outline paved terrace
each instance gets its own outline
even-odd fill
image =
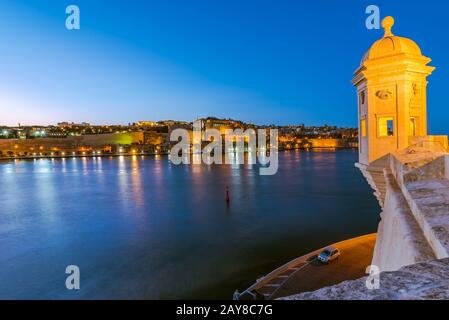
[[[376,238],[376,233],[363,236],[332,244],[341,251],[341,255],[339,259],[329,264],[324,264],[316,260],[317,256],[324,248],[315,251],[294,260],[277,269],[261,279],[249,289],[256,298],[263,299],[275,299],[280,297],[318,289],[322,287],[333,285],[346,280],[353,280],[365,276],[365,272],[368,265],[370,266]],[[251,299],[251,294],[243,294],[241,299]]]

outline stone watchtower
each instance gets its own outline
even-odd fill
[[[376,41],[364,55],[359,68],[354,72],[353,85],[357,87],[358,101],[359,155],[359,164],[368,165],[387,154],[407,147],[427,136],[427,122],[426,99],[427,76],[431,74],[435,68],[427,65],[431,59],[422,55],[420,48],[415,42],[409,39],[393,35],[392,30],[395,20],[391,17],[386,17],[382,22],[385,33],[382,39]]]

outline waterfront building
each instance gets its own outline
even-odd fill
[[[83,122],[78,124],[73,122],[69,123],[70,122],[61,122],[56,124],[58,125],[56,126],[61,127],[89,127],[92,125],[89,123]]]
[[[135,124],[139,127],[153,127],[158,125],[157,122],[151,121],[139,121]]]

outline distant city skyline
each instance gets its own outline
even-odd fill
[[[75,3],[81,9],[81,31],[65,30],[65,8],[68,3],[54,0],[36,2],[5,0],[0,5],[0,35],[3,45],[0,55],[0,125],[48,125],[63,121],[88,122],[96,125],[132,123],[141,120],[177,120],[192,121],[198,117],[232,118],[256,124],[294,125],[303,123],[309,126],[326,124],[347,127],[357,127],[357,99],[350,81],[365,50],[383,34],[382,30],[366,30],[365,25],[365,8],[372,3],[365,1],[352,1],[346,4],[321,1],[314,3],[283,1],[175,1],[153,2],[129,1],[125,3],[80,0]],[[449,4],[445,1],[433,1],[424,15],[421,6],[412,6],[406,1],[390,2],[384,0],[374,3],[381,8],[381,16],[394,15],[396,22],[393,31],[396,35],[413,38],[421,47],[424,54],[434,60],[429,64],[438,68],[429,79],[428,98],[429,132],[435,134],[449,133],[447,126],[449,99],[446,94],[446,86],[449,81],[448,43],[444,39],[447,29],[445,17]]]
[[[80,122],[70,121],[59,121],[55,123],[34,124],[20,123],[7,125],[7,124],[0,123],[0,128],[3,127],[17,128],[18,127],[35,127],[68,126],[70,125],[75,126],[93,126],[91,127],[99,126],[121,126],[138,125],[142,122],[151,122],[155,124],[161,124],[172,121],[178,123],[188,123],[192,124],[195,120],[206,119],[227,120],[241,122],[248,125],[265,126],[288,127],[299,127],[303,126],[308,127],[331,127],[346,128],[357,129],[357,126],[341,126],[330,123],[317,124],[297,123],[278,124],[272,123],[256,123],[249,121],[243,121],[239,119],[232,118],[226,117],[222,118],[211,116],[207,117],[203,117],[192,120],[178,119],[165,119],[159,120],[143,119],[131,121],[127,123],[104,123],[98,124],[85,121]]]
[[[50,126],[57,126],[62,124],[73,125],[100,126],[116,126],[114,125],[126,126],[139,123],[140,122],[148,122],[161,123],[169,121],[188,123],[192,123],[200,118],[192,120],[176,119],[169,119],[157,120],[153,121],[150,119],[142,119],[125,123],[93,123],[85,121],[80,122],[70,121],[59,121],[55,123],[50,123],[38,124],[34,123],[30,124],[24,123],[11,124],[9,125],[0,123],[0,127],[24,127],[43,126],[41,127]],[[338,127],[357,128],[357,125],[351,126],[341,126],[330,123],[314,124],[309,124],[301,122],[297,123],[275,124],[277,123],[256,123],[249,121],[242,121],[247,124],[250,124],[260,126],[277,126],[281,127],[288,126],[298,126],[315,127],[333,126]],[[200,119],[215,118],[221,120],[227,120],[240,121],[240,119],[226,118],[220,118],[210,116],[212,117],[205,117]]]

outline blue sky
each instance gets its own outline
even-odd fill
[[[438,69],[429,79],[428,96],[429,130],[433,133],[448,133],[449,103],[446,86],[449,82],[449,48],[447,18],[449,3],[443,0],[430,0],[415,6],[413,1],[383,1],[217,0],[112,1],[94,0],[50,1],[2,0],[0,4],[0,124],[48,124],[63,121],[84,121],[97,124],[169,119],[192,120],[198,116],[230,117],[262,124],[331,124],[356,127],[357,120],[355,91],[350,82],[364,52],[384,32],[365,28],[365,8],[371,4],[379,5],[382,17],[393,14],[397,22],[393,29],[394,34],[413,38]],[[65,30],[65,7],[70,4],[79,5],[81,12],[81,31]]]

